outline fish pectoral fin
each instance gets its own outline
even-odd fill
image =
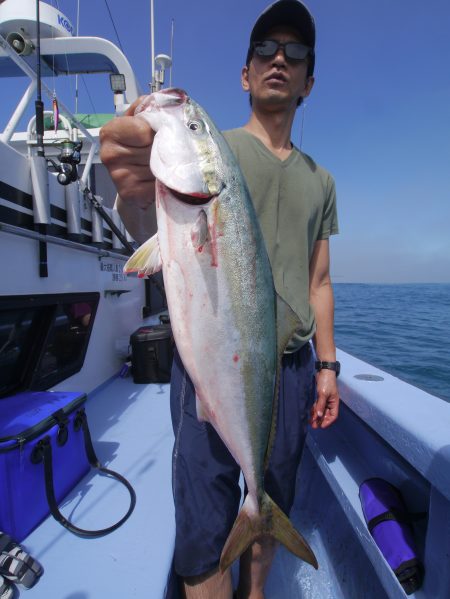
[[[316,557],[306,541],[293,526],[289,519],[268,495],[264,493],[261,503],[261,510],[256,513],[249,508],[249,496],[246,498],[223,548],[220,560],[220,569],[222,573],[256,540],[262,536],[271,536],[280,542],[292,553],[317,569],[318,565]]]
[[[206,411],[202,402],[196,393],[196,409],[197,417],[199,422],[203,422],[208,421],[208,417]]]
[[[208,235],[208,224],[206,212],[204,210],[200,210],[198,217],[191,230],[191,240],[193,245],[195,249],[199,249],[201,247],[206,243]]]
[[[126,273],[135,272],[137,271],[140,277],[149,276],[161,270],[162,263],[157,232],[155,235],[146,241],[143,245],[139,247],[129,259],[125,265],[123,271]]]

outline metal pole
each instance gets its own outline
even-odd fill
[[[37,85],[36,80],[32,80],[29,85],[26,91],[21,100],[17,106],[15,111],[5,128],[3,132],[0,136],[0,138],[4,143],[8,143],[14,133],[16,127],[21,118],[25,111],[29,103],[32,102]]]
[[[151,56],[151,66],[152,84],[152,88],[155,81],[155,61],[154,38],[154,0],[151,0]]]
[[[80,178],[81,191],[86,190],[88,178],[91,168],[94,157],[97,150],[97,144],[92,144],[89,152],[88,156],[83,173],[81,180]]]
[[[37,75],[24,59],[16,53],[0,34],[0,47],[21,69],[32,80],[36,80],[37,84]],[[85,136],[91,143],[95,143],[94,139],[87,129],[76,119],[73,114],[65,105],[62,101],[59,101],[60,112],[65,114],[77,123],[77,128],[81,130]],[[41,88],[47,95],[50,100],[54,94],[45,83],[41,82]]]
[[[171,89],[172,85],[172,75],[173,55],[173,49],[174,29],[174,19],[172,19],[171,26],[171,31],[170,56],[172,60],[172,63],[170,67],[169,82],[169,86]]]

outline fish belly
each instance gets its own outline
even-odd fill
[[[194,385],[205,419],[212,424],[242,469],[250,494],[256,497],[262,484],[263,466],[271,422],[275,367],[275,349],[274,332],[265,330],[264,338],[259,334],[261,317],[253,304],[248,311],[241,299],[250,293],[247,288],[253,281],[239,280],[239,273],[225,250],[232,244],[236,246],[236,239],[228,239],[223,235],[199,250],[192,245],[191,232],[199,210],[160,193],[157,206],[158,232],[166,293],[174,338],[183,363]],[[247,270],[254,271],[256,266],[250,263]],[[245,254],[246,248],[242,246],[240,254]]]

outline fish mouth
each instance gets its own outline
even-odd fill
[[[185,91],[179,88],[167,88],[169,89],[160,90],[152,94],[155,96],[157,105],[165,107],[175,105],[177,106],[187,102],[189,96]]]
[[[187,204],[194,205],[204,205],[210,202],[213,198],[217,197],[215,195],[199,194],[194,194],[190,195],[181,193],[174,190],[170,190],[173,196],[180,201]]]
[[[173,197],[183,203],[196,206],[200,205],[204,205],[208,204],[211,200],[218,196],[216,194],[207,194],[199,192],[197,193],[191,193],[189,194],[180,192],[163,184]]]
[[[178,107],[186,103],[189,98],[188,94],[183,90],[178,88],[168,88],[162,90],[156,91],[149,95],[144,96],[142,100],[135,110],[134,114],[137,115],[142,112],[150,112],[173,107]]]

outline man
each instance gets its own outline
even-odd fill
[[[333,335],[333,296],[329,272],[329,236],[338,232],[334,184],[331,177],[310,158],[293,147],[290,138],[296,108],[310,93],[313,86],[315,31],[314,19],[299,0],[280,0],[267,8],[258,19],[252,31],[246,65],[241,71],[242,88],[250,94],[252,113],[246,126],[224,133],[236,156],[249,188],[261,225],[272,267],[276,290],[296,313],[302,324],[290,342],[283,360],[279,400],[277,435],[265,479],[265,490],[287,514],[293,503],[296,474],[304,444],[308,412],[312,428],[326,428],[337,419],[339,399],[336,382],[338,372]],[[171,381],[171,411],[176,440],[174,454],[173,482],[177,530],[174,562],[177,573],[182,577],[185,596],[189,599],[232,599],[231,573],[219,574],[218,565],[221,551],[237,513],[240,494],[238,483],[239,469],[212,427],[195,419],[195,391],[176,353]],[[113,121],[102,129],[102,159],[108,167],[119,191],[118,208],[129,231],[140,242],[149,237],[145,227],[147,206],[154,201],[154,180],[148,168],[152,132],[143,120],[125,117]],[[277,546],[272,539],[262,538],[248,549],[241,558],[237,599],[263,599],[264,585]],[[313,337],[318,360],[316,373],[310,341]],[[127,113],[133,115],[135,104]]]

